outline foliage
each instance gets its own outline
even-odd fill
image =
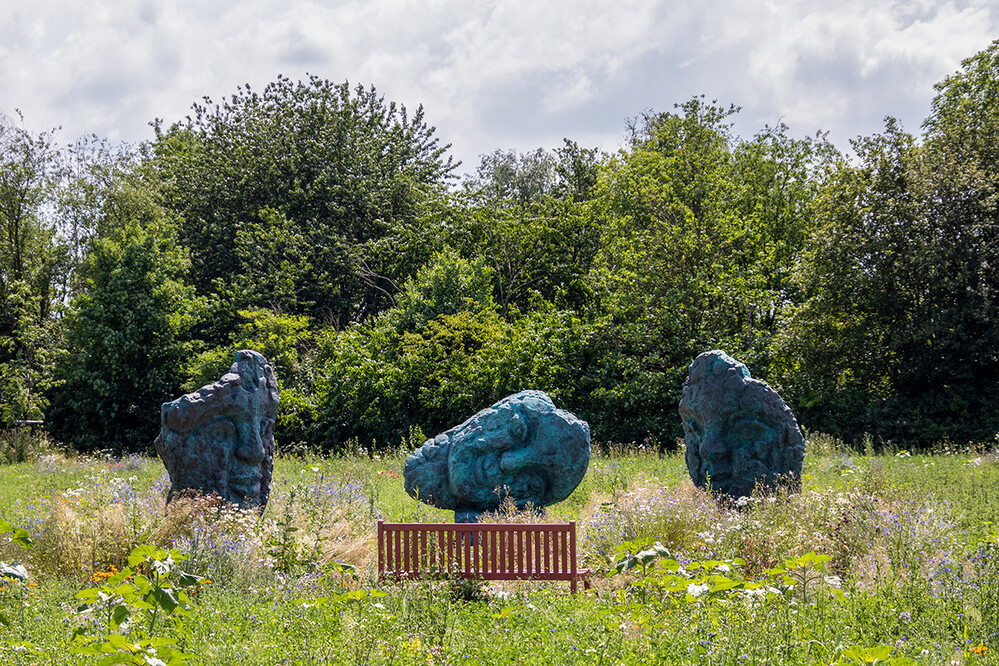
[[[839,166],[816,205],[818,228],[803,256],[797,281],[806,299],[791,312],[777,340],[780,382],[786,386],[805,424],[855,442],[867,431],[879,438],[923,446],[947,438],[959,442],[989,440],[999,429],[999,422],[988,396],[999,390],[999,362],[992,351],[999,345],[999,283],[993,268],[999,258],[999,219],[995,203],[999,192],[999,175],[994,157],[999,149],[999,119],[994,106],[998,44],[964,63],[964,69],[937,86],[938,92],[922,145],[889,118],[884,134],[855,141],[859,164]]]
[[[184,589],[206,582],[183,572],[176,565],[188,557],[175,549],[167,550],[149,545],[139,545],[129,554],[129,568],[111,574],[101,585],[81,591],[76,596],[82,603],[78,610],[79,615],[99,617],[106,634],[90,636],[83,626],[74,631],[73,637],[76,644],[71,648],[75,654],[106,656],[100,663],[112,663],[172,666],[185,663],[197,656],[186,651],[186,643],[190,636],[183,619],[189,614],[190,599]]]
[[[586,411],[606,440],[638,442],[653,434],[668,444],[681,434],[675,412],[688,363],[702,351],[721,347],[747,361],[756,376],[767,377],[765,347],[775,328],[777,313],[790,302],[789,272],[811,223],[808,214],[816,180],[836,154],[822,139],[796,140],[788,137],[784,126],[768,129],[748,143],[733,139],[729,119],[738,109],[720,107],[695,97],[673,113],[647,114],[633,124],[632,148],[612,158],[600,183],[595,205],[605,223],[593,278],[605,313],[594,334],[593,366],[586,370],[590,396]]]
[[[448,178],[453,166],[424,119],[422,107],[410,116],[404,106],[386,102],[374,89],[333,83],[314,76],[301,83],[280,77],[258,94],[247,85],[226,101],[197,104],[187,122],[165,129],[157,123],[156,166],[171,189],[171,207],[182,216],[181,236],[192,257],[191,280],[200,293],[221,292],[229,296],[236,308],[269,307],[341,326],[381,310],[386,305],[386,286],[415,270],[382,243],[418,223],[420,199]],[[385,277],[381,289],[368,285],[363,276],[365,266],[372,275]]]
[[[4,116],[0,116],[0,423],[8,427],[16,420],[41,419],[47,406],[45,392],[51,382],[53,355],[59,347],[58,325],[52,315],[66,268],[65,246],[58,240],[56,227],[42,212],[60,178],[58,152],[52,145],[52,133],[33,135]]]
[[[236,351],[243,349],[252,349],[264,355],[273,367],[282,386],[294,386],[307,379],[308,368],[303,366],[303,355],[312,339],[308,317],[285,315],[268,310],[238,310],[239,328],[231,333],[232,344],[203,352],[192,359],[188,370],[189,378],[184,385],[185,390],[192,391],[216,380],[229,369]]]
[[[378,448],[393,447],[405,439],[414,425],[426,434],[440,432],[465,420],[468,416],[511,393],[530,387],[549,391],[555,400],[570,404],[575,398],[576,375],[574,371],[585,340],[585,325],[572,314],[551,309],[528,314],[511,323],[500,317],[492,297],[490,270],[480,261],[472,263],[453,252],[441,253],[412,280],[403,285],[398,307],[371,321],[320,340],[319,420],[328,450],[338,450],[346,441],[357,437],[365,446],[373,441]]]
[[[57,372],[62,383],[53,392],[53,406],[48,423],[56,437],[85,451],[109,448],[118,452],[148,449],[159,427],[159,404],[173,398],[180,388],[181,367],[185,351],[185,331],[190,325],[190,290],[182,281],[188,263],[183,250],[176,245],[173,231],[165,221],[143,227],[133,223],[115,232],[110,238],[96,240],[89,256],[89,277],[84,292],[71,303],[66,322],[68,352],[60,357]]]

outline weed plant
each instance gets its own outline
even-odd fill
[[[437,521],[454,519],[451,514],[414,502],[402,489],[403,454],[322,458],[306,452],[276,460],[271,500],[264,513],[236,509],[212,497],[182,497],[166,506],[167,478],[160,462],[151,458],[75,457],[49,451],[29,461],[0,466],[0,517],[12,528],[0,537],[0,664],[87,664],[123,654],[137,663],[168,663],[167,657],[200,664],[722,663],[943,664],[998,663],[999,641],[999,455],[987,448],[957,451],[950,446],[920,457],[901,450],[875,455],[814,434],[809,440],[801,493],[760,493],[739,502],[722,502],[689,483],[682,458],[634,450],[594,457],[587,477],[569,500],[528,515],[507,506],[488,519],[502,521],[577,520],[581,564],[594,568],[594,590],[572,596],[560,583],[466,583],[456,587],[445,581],[380,582],[375,575],[374,549],[376,520]],[[138,552],[148,554],[142,575],[153,582],[151,552],[164,559],[162,573],[183,582],[187,600],[168,626],[150,622],[141,598],[124,589],[129,614],[99,625],[79,608],[84,590],[114,590]],[[86,604],[102,603],[89,591]],[[642,564],[624,567],[622,557]]]

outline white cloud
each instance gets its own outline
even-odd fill
[[[559,145],[564,135],[611,151],[619,145],[625,118],[649,109],[666,110],[698,93],[743,105],[738,126],[747,133],[783,118],[799,135],[830,128],[835,142],[879,129],[883,115],[897,115],[914,131],[929,109],[933,83],[959,68],[960,60],[989,45],[999,23],[990,0],[877,2],[850,0],[817,3],[804,0],[716,0],[697,4],[650,0],[370,0],[366,1],[252,0],[231,3],[178,0],[152,2],[37,0],[12,6],[0,16],[0,112],[23,108],[28,125],[38,130],[61,124],[67,141],[88,132],[133,142],[151,137],[146,123],[159,116],[169,122],[183,118],[201,97],[225,98],[244,82],[260,89],[280,73],[295,79],[310,73],[333,80],[374,85],[390,99],[426,107],[427,117],[471,171],[478,155],[509,146],[520,150]]]

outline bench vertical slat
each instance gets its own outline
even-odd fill
[[[484,550],[486,547],[484,543],[485,535],[480,535],[477,530],[466,534],[465,538],[470,547],[471,567],[470,571],[475,574],[481,574],[482,569],[486,556]]]
[[[449,564],[448,573],[450,574],[457,573],[458,569],[458,565],[460,562],[460,554],[456,552],[457,548],[456,541],[457,537],[454,532],[448,532],[448,538],[449,546],[448,544]]]
[[[438,530],[435,547],[433,549],[433,558],[434,556],[433,564],[438,572],[443,572],[444,568],[443,566],[444,554],[444,533],[439,531]]]
[[[542,570],[542,561],[541,559],[543,555],[541,538],[542,536],[542,531],[532,532],[533,549],[532,574],[539,574]]]
[[[484,532],[480,534],[477,532],[473,546],[477,546],[478,562],[478,567],[477,571],[481,574],[487,571],[491,568],[493,560],[491,553],[492,545],[495,539],[495,534]]]
[[[515,538],[517,554],[517,573],[521,575],[525,573],[524,564],[524,534],[522,531],[518,531]]]
[[[546,529],[544,533],[544,563],[543,570],[546,574],[552,572],[552,549],[553,545],[552,538],[552,533],[550,529]]]
[[[411,530],[402,530],[401,538],[402,540],[402,560],[404,569],[408,572],[413,570],[410,557],[410,539],[412,532]]]
[[[563,573],[562,547],[562,538],[563,532],[559,529],[557,529],[552,531],[553,547],[553,573]]]
[[[535,554],[536,550],[533,546],[535,541],[534,535],[537,533],[532,531],[525,534],[526,548],[525,559],[526,561],[527,573],[531,573],[536,569]]]
[[[394,572],[397,568],[394,564],[392,548],[394,536],[394,531],[386,527],[385,542],[386,570],[389,572]]]
[[[427,531],[421,530],[419,534],[419,543],[417,549],[417,565],[418,567],[422,565],[430,567],[427,552]]]
[[[491,571],[501,571],[505,570],[504,543],[504,533],[501,531],[493,532],[494,539],[491,548]]]
[[[406,571],[405,552],[405,529],[400,529],[396,531],[397,547],[395,555],[397,570]]]
[[[496,562],[495,558],[492,553],[495,549],[496,540],[497,534],[490,532],[484,531],[476,534],[480,541],[476,542],[482,544],[479,550],[480,555],[479,570],[480,575],[486,572],[491,572],[495,566]]]
[[[393,531],[392,540],[392,555],[393,569],[396,571],[404,571],[404,568],[402,558],[402,531],[398,528]]]
[[[562,573],[569,573],[569,530],[562,529],[564,530],[559,530],[559,538],[562,542]]]
[[[512,532],[505,532],[506,548],[506,566],[504,570],[512,570],[516,571],[515,566],[514,544],[515,538],[515,534]]]
[[[419,573],[420,563],[420,552],[418,540],[418,532],[415,530],[410,530],[408,535],[409,547],[411,562],[410,569],[417,574]]]
[[[576,522],[571,520],[569,534],[569,562],[571,569],[570,589],[574,595],[577,590],[577,565],[576,552],[577,548],[576,535]]]
[[[392,553],[393,569],[397,571],[402,570],[401,561],[401,531],[397,529],[392,532]]]
[[[461,532],[464,555],[464,572],[466,576],[470,576],[473,572],[471,566],[471,543],[473,535],[466,531]]]
[[[547,570],[546,562],[547,556],[547,532],[543,530],[539,532],[538,537],[539,564],[536,574],[545,574]]]
[[[386,573],[391,573],[390,553],[390,549],[389,545],[391,537],[391,532],[389,526],[383,526],[383,530],[382,532],[384,543],[379,545],[380,554],[384,559],[384,564]]]
[[[496,533],[484,532],[481,535],[481,546],[480,550],[482,559],[479,571],[482,573],[491,570],[495,562],[495,557],[493,553],[495,549]]]
[[[480,575],[488,568],[490,560],[489,553],[489,539],[491,535],[484,533],[480,533],[476,530],[472,535],[471,540],[472,549],[474,560],[474,565],[473,570]]]
[[[479,548],[480,558],[478,571],[481,577],[482,573],[491,572],[494,568],[496,563],[495,558],[490,556],[489,552],[489,548],[495,548],[496,535],[487,531],[477,532],[476,538],[477,538],[476,544],[480,543],[483,545]],[[487,537],[492,536],[491,542]],[[492,545],[486,546],[487,542]]]
[[[403,570],[401,562],[401,532],[396,528],[392,533],[391,543],[392,545],[392,566],[394,571],[399,571]]]

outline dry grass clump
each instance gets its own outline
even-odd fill
[[[294,537],[295,545],[302,558],[320,564],[330,560],[353,565],[360,570],[370,566],[375,536],[375,523],[380,516],[370,494],[370,490],[361,481],[351,478],[335,478],[315,467],[310,469],[312,475],[305,475],[287,488],[274,491],[271,496],[272,518],[264,522],[264,530],[270,540],[279,539],[288,525],[295,528]]]
[[[706,493],[687,481],[671,487],[659,485],[653,479],[641,482],[632,490],[609,500],[592,502],[586,507],[581,521],[584,552],[598,558],[607,558],[620,542],[652,537],[671,550],[682,551],[702,550],[715,541],[718,535],[730,529],[729,525],[737,515],[722,508]]]
[[[544,507],[536,508],[530,503],[522,509],[518,507],[515,501],[511,497],[506,497],[495,511],[484,512],[481,516],[479,522],[505,524],[539,524],[555,522]]]
[[[88,505],[67,497],[56,497],[42,525],[42,530],[31,553],[37,567],[63,577],[85,580],[90,578],[93,572],[112,565],[122,569],[127,563],[128,553],[136,542],[135,525],[127,507],[122,504],[115,504],[99,507]]]
[[[81,486],[34,500],[37,517],[35,521],[35,547],[26,555],[38,569],[63,577],[88,580],[93,572],[111,566],[122,568],[127,564],[127,556],[134,546],[147,540],[161,519],[165,496],[160,485],[155,485],[149,493],[139,494],[134,488],[137,478],[133,476],[126,478],[110,474],[108,468],[97,468]],[[85,465],[89,462],[46,456],[38,465]]]
[[[605,562],[618,544],[637,539],[655,539],[681,560],[743,559],[747,575],[757,576],[791,558],[812,552],[831,556],[826,571],[864,582],[877,570],[907,571],[914,575],[930,576],[951,557],[959,531],[948,502],[903,496],[879,466],[871,465],[869,469],[843,471],[850,476],[848,487],[811,489],[796,494],[783,489],[733,501],[708,495],[687,481],[668,487],[651,480],[640,481],[633,490],[610,498],[594,497],[584,511],[582,552],[592,566]]]

